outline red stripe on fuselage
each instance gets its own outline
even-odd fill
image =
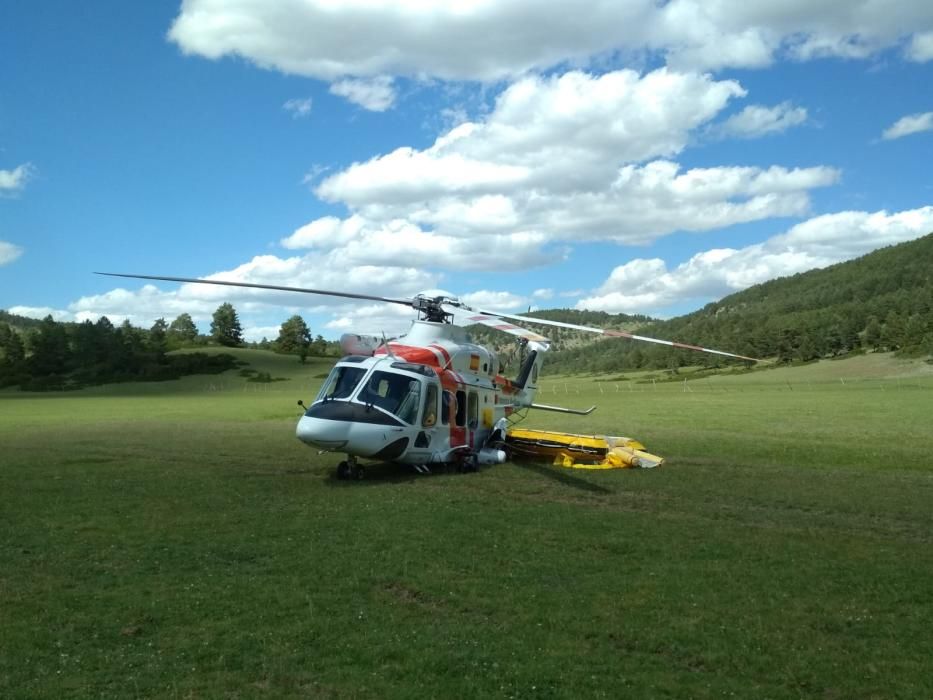
[[[404,361],[419,364],[427,365],[436,368],[440,369],[440,364],[437,353],[431,349],[417,346],[408,346],[394,343],[390,343],[389,348],[393,355]],[[380,356],[388,354],[385,348],[378,348],[374,354]]]
[[[512,394],[517,393],[517,391],[510,380],[506,378],[501,375],[496,375],[493,379],[493,383],[501,388],[504,394]]]
[[[440,352],[443,357],[444,361],[444,367],[449,367],[451,364],[451,357],[447,350],[442,346],[436,343],[432,343],[429,347],[433,350]]]

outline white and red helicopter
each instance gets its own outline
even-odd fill
[[[361,459],[409,464],[419,471],[430,471],[430,465],[456,465],[466,472],[476,470],[479,464],[503,463],[508,457],[501,448],[510,417],[531,408],[580,415],[590,414],[596,407],[580,410],[534,403],[542,361],[550,343],[546,337],[509,321],[564,328],[653,343],[751,361],[756,359],[728,352],[629,333],[473,308],[449,293],[438,290],[421,293],[406,299],[327,290],[205,279],[113,273],[97,273],[109,276],[306,293],[411,306],[418,313],[407,334],[388,342],[378,337],[346,334],[340,339],[345,356],[334,366],[311,405],[306,407],[295,431],[299,440],[317,449],[348,455],[337,467],[338,478],[363,478]],[[504,377],[497,352],[472,342],[463,327],[454,324],[455,313],[464,324],[481,324],[518,337],[527,351],[515,379]]]

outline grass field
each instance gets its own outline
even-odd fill
[[[554,697],[933,698],[933,366],[876,355],[791,369],[657,385],[555,377],[546,379],[541,402],[601,408],[587,419],[533,413],[528,426],[633,436],[669,461],[662,469],[595,473],[510,463],[473,474],[419,476],[389,465],[369,469],[364,482],[339,482],[330,476],[339,456],[318,455],[295,440],[296,398],[308,400],[330,365],[244,352],[252,367],[289,380],[255,385],[232,373],[157,384],[127,384],[64,394],[0,393],[0,698],[123,697],[213,698],[326,697]]]

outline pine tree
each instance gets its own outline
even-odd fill
[[[3,364],[10,368],[18,368],[25,359],[25,349],[21,338],[18,333],[6,326],[7,333],[0,333],[2,344],[0,347],[3,351]]]
[[[29,366],[33,377],[45,377],[65,374],[69,368],[70,352],[67,335],[63,326],[55,322],[51,315],[47,315],[42,321],[38,329],[32,333],[29,339],[32,353],[29,359]]]
[[[174,344],[179,345],[194,342],[198,335],[198,330],[191,317],[188,313],[182,313],[169,325],[168,334],[168,340]]]
[[[298,315],[294,315],[282,324],[276,344],[281,352],[297,352],[303,364],[307,356],[311,342],[311,333],[305,321]]]
[[[240,346],[243,342],[242,335],[242,328],[235,310],[233,306],[229,303],[224,303],[214,312],[211,327],[211,336],[218,343],[225,346],[232,347]]]
[[[167,333],[168,325],[163,318],[159,318],[154,323],[149,332],[148,341],[149,350],[154,354],[156,358],[160,361],[164,358],[167,347]]]
[[[882,330],[881,325],[876,317],[872,316],[869,319],[865,329],[864,339],[863,343],[867,348],[876,349],[881,345],[882,335]]]

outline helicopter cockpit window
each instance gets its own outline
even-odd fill
[[[412,424],[416,421],[421,402],[421,384],[418,379],[392,372],[376,371],[370,377],[357,397],[358,401],[370,405],[376,406],[396,416],[407,423]]]
[[[321,388],[316,400],[347,399],[353,392],[366,372],[364,368],[336,366],[331,371]]]

